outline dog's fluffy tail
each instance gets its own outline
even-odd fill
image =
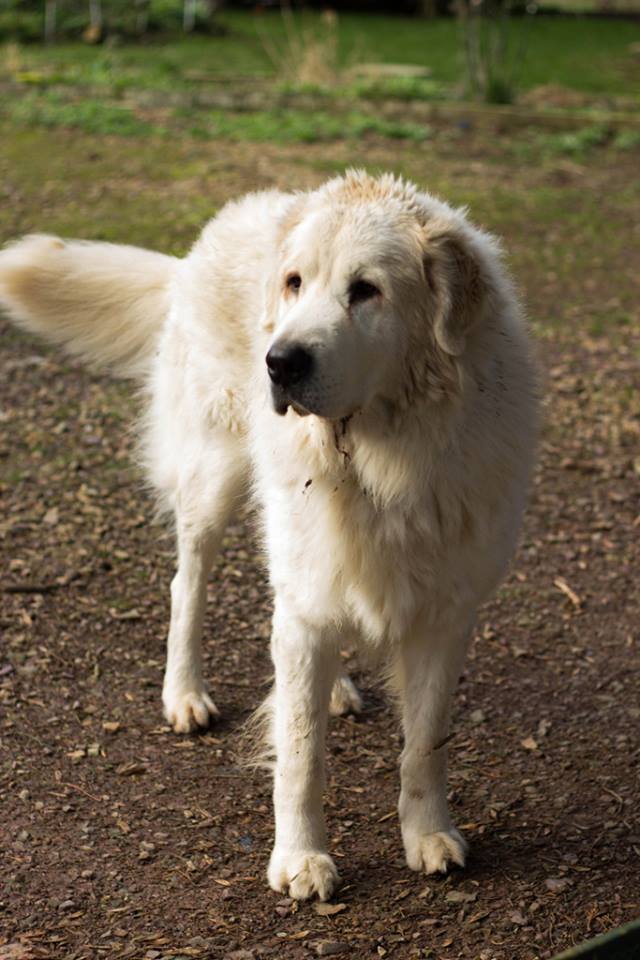
[[[170,284],[179,261],[171,257],[134,247],[100,242],[64,241],[52,236],[31,235],[0,252],[0,304],[17,324],[58,344],[96,364],[109,367],[117,375],[128,377],[144,377],[154,353],[159,334],[169,310]]]

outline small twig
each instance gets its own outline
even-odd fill
[[[8,594],[33,594],[50,592],[60,588],[63,584],[53,582],[41,584],[34,583],[18,584],[10,584],[2,586],[2,592]]]
[[[93,801],[101,803],[102,799],[91,794],[78,785],[66,782],[61,781],[59,786],[63,786],[75,790],[84,795]]]
[[[580,609],[582,602],[580,597],[573,591],[564,578],[558,577],[553,580],[555,586],[563,593],[565,594],[576,609]]]

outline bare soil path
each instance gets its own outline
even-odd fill
[[[441,135],[425,148],[376,141],[360,146],[270,148],[213,144],[144,145],[60,132],[17,137],[0,150],[1,240],[37,228],[183,249],[207,214],[233,194],[252,188],[311,184],[348,162],[399,169],[456,200],[469,202],[476,218],[503,235],[540,340],[547,377],[547,422],[522,545],[503,588],[483,611],[456,702],[450,778],[452,807],[472,846],[467,870],[436,879],[410,874],[404,866],[396,818],[398,723],[382,688],[352,664],[367,701],[363,716],[333,720],[329,739],[328,815],[332,848],[345,882],[330,916],[271,894],[264,880],[272,826],[269,779],[238,768],[238,731],[268,687],[270,598],[251,533],[242,523],[230,531],[210,585],[206,669],[224,719],[203,736],[176,738],[162,722],[160,694],[173,551],[170,537],[152,523],[153,504],[139,483],[130,428],[138,403],[129,387],[93,374],[2,324],[0,328],[0,833],[0,958],[99,958],[301,958],[324,955],[452,960],[536,960],[640,914],[639,730],[640,378],[638,157],[600,150],[580,159],[530,157],[516,164],[499,139]]]

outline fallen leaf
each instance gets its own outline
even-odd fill
[[[137,774],[142,774],[147,772],[147,768],[145,764],[138,762],[130,762],[122,764],[116,768],[116,774],[123,776],[129,776]]]
[[[446,894],[445,901],[451,903],[461,903],[472,902],[476,900],[477,896],[477,892],[467,893],[463,891],[453,890]]]
[[[346,903],[337,903],[337,904],[322,902],[317,902],[315,905],[315,912],[320,916],[329,916],[337,914],[347,909]]]
[[[472,924],[480,921],[486,918],[489,914],[489,910],[482,910],[475,913],[467,918],[467,923]]]
[[[538,749],[538,744],[533,737],[529,736],[521,741],[521,745],[527,750],[534,751]]]

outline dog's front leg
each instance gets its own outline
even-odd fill
[[[460,673],[467,644],[468,630],[420,630],[410,638],[399,653],[396,672],[403,709],[404,746],[401,761],[401,790],[399,804],[400,824],[409,869],[429,873],[446,872],[450,863],[464,866],[467,845],[450,820],[447,802],[447,745],[451,700]]]
[[[338,662],[336,643],[319,630],[306,624],[276,601],[272,642],[272,653],[275,669],[274,715],[272,728],[276,757],[274,776],[275,841],[268,872],[269,885],[276,891],[287,892],[295,899],[306,899],[317,894],[321,900],[328,900],[339,881],[335,865],[328,854],[322,802],[324,786],[324,750],[329,700]]]

